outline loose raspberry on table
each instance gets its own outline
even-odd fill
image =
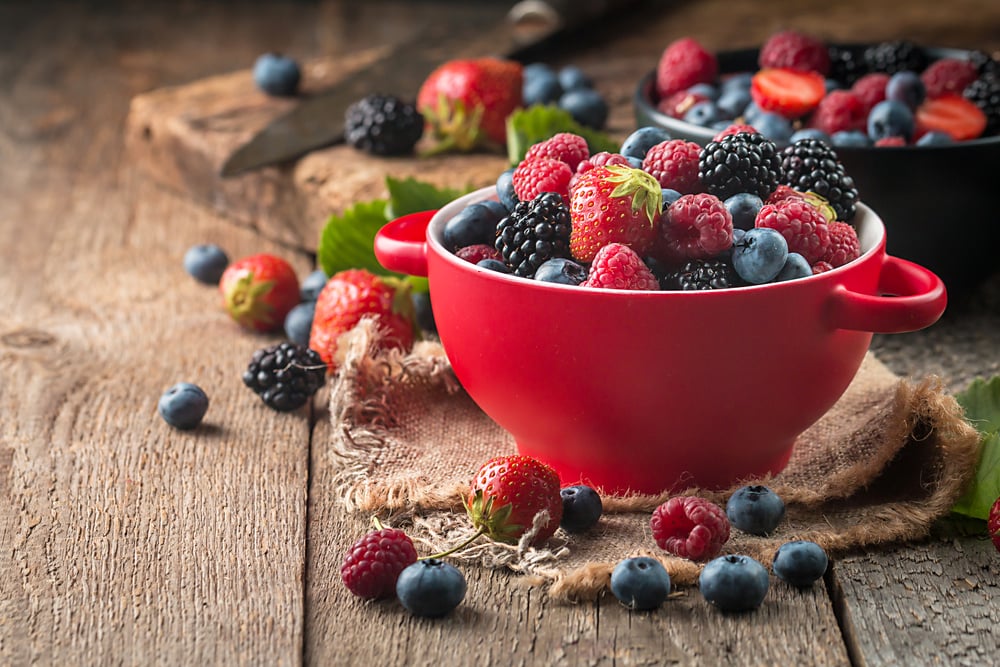
[[[690,194],[702,190],[698,174],[701,147],[696,143],[678,139],[674,139],[659,143],[650,148],[643,160],[642,169],[651,174],[663,188],[673,189],[682,194]]]
[[[712,139],[713,142],[718,142],[723,138],[727,136],[743,133],[758,134],[758,130],[754,127],[748,124],[734,123],[719,131]]]
[[[717,256],[732,247],[733,227],[732,217],[721,199],[712,194],[685,194],[672,204],[664,214],[660,232],[661,238],[657,248],[657,255],[669,263],[675,263],[680,260],[693,259],[707,259]]]
[[[965,88],[978,78],[977,68],[971,61],[954,58],[943,58],[930,64],[920,77],[924,84],[927,97],[933,99],[944,95],[953,94],[961,95]]]
[[[566,203],[569,204],[569,182],[574,172],[564,161],[543,157],[529,160],[523,160],[515,169],[512,176],[513,186],[518,199],[523,202],[532,200],[541,193],[548,192],[554,192],[560,194]]]
[[[591,265],[587,279],[582,285],[588,287],[611,289],[640,290],[659,290],[658,280],[639,255],[629,247],[620,243],[611,243],[602,247],[595,256]]]
[[[656,85],[658,95],[662,99],[678,91],[684,90],[698,83],[712,83],[718,74],[718,65],[716,57],[693,38],[686,37],[677,40],[668,45],[662,54],[658,63]]]
[[[857,98],[861,102],[864,115],[866,116],[876,104],[886,99],[886,94],[885,90],[890,78],[890,75],[880,72],[874,72],[865,75],[858,79],[853,85],[850,90]]]
[[[345,556],[341,569],[341,577],[344,584],[354,595],[368,599],[379,599],[393,597],[395,593],[396,582],[403,569],[417,561],[417,554],[411,539],[402,530],[383,528],[371,532],[361,538],[350,548]]]
[[[723,509],[706,499],[694,496],[672,497],[654,510],[650,523],[652,534],[658,546],[669,553],[679,557],[697,561],[707,561],[717,556],[730,536],[730,524]]]
[[[805,200],[791,198],[774,204],[765,204],[757,215],[756,226],[770,228],[780,232],[786,238],[789,252],[796,252],[802,255],[810,265],[824,259],[830,244],[830,234],[828,222],[820,210]]]
[[[548,158],[558,160],[567,164],[574,172],[580,163],[590,157],[589,148],[585,139],[577,134],[562,132],[554,135],[548,139],[533,145],[527,150],[524,159],[529,160],[536,158]]]
[[[825,75],[830,71],[830,57],[825,43],[811,36],[794,31],[783,31],[774,34],[765,42],[761,49],[758,60],[760,68],[785,68],[803,71],[815,71]]]
[[[850,224],[839,221],[835,221],[828,224],[830,236],[830,243],[828,249],[820,261],[828,263],[834,268],[844,265],[860,256],[860,243],[856,231]]]
[[[852,92],[844,90],[833,90],[822,99],[809,120],[809,126],[820,130],[830,135],[840,131],[860,130],[864,132],[867,116],[865,106],[859,98]]]
[[[485,259],[489,259],[502,260],[502,254],[493,246],[482,244],[476,244],[463,247],[455,251],[455,255],[459,258],[474,264]]]

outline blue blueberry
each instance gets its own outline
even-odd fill
[[[808,587],[823,576],[827,568],[829,560],[824,550],[817,544],[813,542],[800,540],[788,542],[780,546],[775,555],[772,568],[776,576],[794,586],[802,588]]]
[[[755,101],[751,100],[744,109],[743,114],[744,122],[751,125],[754,119],[762,114],[767,113],[759,107]]]
[[[742,229],[738,227],[734,227],[733,232],[733,245],[736,246],[742,242],[747,230]]]
[[[755,609],[763,602],[769,587],[769,576],[767,570],[757,561],[745,555],[727,555],[716,558],[705,565],[699,577],[699,588],[705,600],[724,611],[745,611]]]
[[[716,101],[720,96],[720,89],[708,83],[697,83],[686,90],[691,94],[702,96],[711,101]]]
[[[603,512],[603,505],[599,494],[591,487],[584,485],[577,485],[560,489],[563,508],[563,513],[560,525],[564,530],[573,533],[583,532],[596,524]]]
[[[869,113],[867,120],[867,131],[870,138],[875,141],[889,137],[902,137],[909,143],[914,131],[914,120],[913,113],[907,105],[897,100],[884,100],[875,105]]]
[[[775,143],[784,144],[788,142],[793,132],[793,129],[789,120],[778,114],[761,111],[753,116],[749,124],[766,137]]]
[[[593,81],[578,67],[571,64],[560,69],[558,73],[558,81],[564,91],[593,88]]]
[[[185,271],[200,282],[210,285],[217,285],[229,262],[227,255],[219,246],[212,244],[202,244],[193,246],[186,251],[183,261]]]
[[[429,292],[421,291],[423,292],[413,292],[411,297],[414,305],[416,321],[421,330],[427,333],[434,333],[437,331]]]
[[[539,75],[543,77],[556,74],[552,67],[545,63],[541,62],[535,62],[526,65],[523,67],[522,74],[524,80],[532,79]]]
[[[405,568],[399,575],[396,585],[396,594],[403,607],[416,616],[429,617],[439,617],[447,615],[461,603],[467,591],[467,584],[464,576],[458,569],[442,560],[433,558],[419,560]]]
[[[926,88],[920,76],[912,71],[907,70],[893,74],[886,85],[885,91],[886,99],[901,102],[911,109],[916,109],[926,98]]]
[[[573,260],[562,258],[552,258],[541,264],[534,274],[534,279],[538,281],[577,286],[587,279],[587,269]]]
[[[312,272],[303,279],[300,285],[300,298],[303,302],[317,300],[319,295],[329,278],[325,272],[321,269],[317,269]]]
[[[828,146],[832,144],[831,137],[825,132],[816,128],[804,128],[794,132],[789,139],[789,143],[792,144],[804,139],[813,139],[821,141],[827,144]]]
[[[643,160],[640,159],[633,156],[627,156],[626,159],[631,167],[637,169],[642,169]]]
[[[443,230],[443,239],[446,246],[453,251],[459,248],[471,245],[480,244],[492,245],[496,235],[496,226],[502,217],[497,215],[497,211],[483,202],[479,202],[466,207],[445,223]]]
[[[742,72],[725,78],[721,81],[720,90],[724,93],[730,90],[745,90],[749,91],[751,87],[753,74],[752,72]]]
[[[702,101],[691,106],[685,113],[683,117],[683,121],[703,127],[708,127],[720,119],[720,112],[712,101]]]
[[[873,141],[866,133],[858,130],[851,130],[849,131],[840,131],[836,132],[831,135],[831,142],[834,147],[865,148],[873,146]]]
[[[502,261],[495,259],[484,259],[477,262],[477,266],[486,269],[500,273],[507,274],[512,273],[511,269]]]
[[[738,193],[728,198],[723,202],[726,209],[730,214],[732,218],[734,227],[743,230],[749,230],[754,228],[757,215],[764,204],[759,196],[751,193]]]
[[[784,266],[788,252],[787,242],[780,232],[766,227],[748,229],[738,245],[734,245],[732,253],[733,266],[739,276],[745,281],[752,284],[761,284],[771,282],[778,274]]]
[[[716,104],[721,114],[730,119],[736,118],[743,114],[745,110],[752,100],[751,95],[747,89],[734,88],[734,89],[724,91],[719,97]]]
[[[265,53],[256,60],[253,70],[253,78],[256,85],[267,94],[274,96],[293,96],[297,93],[301,77],[300,68],[296,61],[286,56],[275,53]]]
[[[842,89],[843,88],[842,84],[838,81],[830,78],[825,78],[824,85],[825,93],[829,93],[833,91]]]
[[[664,211],[671,205],[677,201],[682,195],[680,192],[670,188],[662,188],[662,207]]]
[[[742,531],[753,535],[766,536],[773,532],[785,517],[785,506],[781,498],[768,487],[760,485],[743,486],[731,495],[726,505],[726,513],[731,525]]]
[[[574,120],[582,125],[595,129],[603,129],[608,117],[609,111],[608,104],[598,92],[592,89],[576,89],[564,93],[559,99],[558,106],[570,114]]]
[[[619,562],[611,572],[610,587],[613,594],[623,605],[634,610],[651,610],[660,607],[670,593],[671,585],[669,574],[658,560],[648,557],[632,557]]]
[[[921,136],[915,143],[916,146],[945,146],[955,144],[954,140],[950,135],[945,132],[937,131],[930,131]]]
[[[631,133],[624,141],[619,149],[619,153],[626,157],[634,157],[639,159],[643,159],[650,148],[660,143],[671,140],[672,136],[665,130],[661,128],[652,126],[646,126],[638,129]]]
[[[776,282],[791,280],[813,276],[811,265],[808,262],[801,254],[793,252],[789,252],[784,265],[774,280]]]
[[[311,329],[314,317],[316,301],[310,300],[298,304],[291,309],[286,316],[284,322],[284,330],[288,339],[301,345],[308,346],[310,337]]]
[[[200,424],[208,409],[209,399],[203,390],[195,384],[185,382],[181,382],[169,388],[160,398],[158,404],[158,411],[162,418],[172,427],[183,430],[193,429]]]
[[[529,106],[537,104],[543,105],[556,104],[564,91],[555,72],[548,70],[540,71],[530,78],[524,77],[522,93],[524,106]]]
[[[492,199],[488,199],[478,203],[490,210],[498,222],[503,218],[509,215],[510,212],[502,202]],[[494,239],[491,237],[490,242]],[[493,233],[495,236],[495,229]]]
[[[499,200],[508,211],[513,211],[519,201],[515,192],[512,177],[514,169],[510,168],[501,173],[497,180],[496,186]]]

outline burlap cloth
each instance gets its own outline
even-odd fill
[[[774,478],[762,480],[782,497],[787,507],[786,519],[776,533],[764,539],[734,530],[723,552],[749,554],[769,566],[777,546],[790,539],[815,540],[833,557],[876,545],[916,540],[927,536],[934,520],[947,514],[972,476],[979,454],[979,434],[963,418],[961,408],[933,376],[914,383],[897,377],[869,353],[850,387],[834,407],[798,439],[788,467]],[[347,511],[377,515],[383,523],[407,530],[422,555],[455,545],[473,532],[460,502],[477,467],[493,456],[517,452],[512,437],[486,416],[460,387],[439,343],[419,342],[410,354],[371,352],[376,328],[366,321],[340,340],[340,369],[330,386],[330,411],[333,424],[330,452],[335,461],[337,498]],[[669,496],[653,496],[603,497],[605,512],[597,526],[583,534],[571,535],[560,530],[541,548],[497,544],[483,538],[453,558],[470,565],[506,568],[529,576],[555,598],[566,600],[592,599],[606,588],[613,566],[623,558],[636,555],[655,556],[665,565],[675,585],[694,584],[701,566],[672,556],[657,548],[649,529],[650,512]],[[724,505],[730,492],[692,491]]]

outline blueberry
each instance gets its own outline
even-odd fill
[[[690,94],[699,95],[714,102],[720,97],[720,89],[708,83],[699,83],[691,86],[687,90]]]
[[[702,101],[690,107],[685,113],[683,117],[683,121],[703,127],[708,127],[720,119],[719,110],[712,101]]]
[[[789,120],[778,114],[763,111],[754,115],[749,124],[766,137],[775,143],[784,144],[788,142],[793,132],[792,127]]]
[[[610,587],[613,594],[621,603],[630,609],[639,610],[651,610],[660,607],[670,593],[671,585],[669,574],[660,562],[650,557],[632,557],[619,562],[611,572]]]
[[[789,252],[784,265],[774,280],[776,282],[791,280],[808,277],[813,275],[811,266],[808,262],[801,254],[793,252]]]
[[[838,90],[842,88],[842,86],[840,82],[834,79],[826,78],[824,84],[825,93],[829,93],[835,90]]]
[[[955,143],[952,137],[947,133],[939,131],[930,131],[921,136],[915,143],[916,146],[944,146],[951,145]]]
[[[752,284],[761,284],[771,282],[783,268],[788,254],[787,242],[780,232],[766,227],[748,229],[739,244],[733,247],[732,262],[737,274],[745,281]]]
[[[458,248],[478,244],[492,245],[496,235],[496,226],[502,216],[498,216],[497,211],[483,202],[479,202],[466,207],[444,224],[443,237],[446,246],[453,251]]]
[[[537,76],[543,76],[554,75],[555,71],[548,64],[540,62],[535,62],[526,65],[523,67],[522,74],[524,80],[534,79]]]
[[[558,106],[570,114],[574,120],[582,125],[595,129],[603,129],[608,117],[609,109],[606,101],[597,91],[590,89],[576,89],[564,93],[559,99]]]
[[[789,143],[792,144],[804,139],[813,139],[821,141],[827,144],[828,146],[832,144],[831,137],[825,132],[816,128],[804,128],[794,132],[789,139]]]
[[[590,528],[597,523],[603,511],[603,505],[599,494],[591,487],[584,485],[578,485],[560,489],[563,507],[563,514],[560,525],[565,530],[572,533],[582,532]]]
[[[735,246],[742,242],[747,230],[742,229],[738,227],[734,227],[733,232],[733,245]]]
[[[300,68],[294,60],[286,56],[275,53],[265,53],[256,60],[253,70],[253,78],[256,85],[267,94],[274,96],[293,96],[297,93],[301,76]]]
[[[828,566],[828,557],[824,550],[816,543],[809,541],[791,541],[780,546],[775,555],[772,567],[776,576],[794,586],[802,588],[808,587],[823,576]]]
[[[831,142],[833,147],[865,148],[873,146],[871,138],[864,132],[855,130],[849,131],[840,131],[836,132],[831,135]]]
[[[914,131],[914,119],[912,111],[904,103],[894,100],[884,100],[875,105],[869,113],[867,120],[867,129],[869,137],[874,141],[895,136],[902,137],[909,143]]]
[[[509,212],[513,210],[519,202],[513,186],[512,177],[514,169],[511,168],[501,173],[497,180],[496,186],[499,200]]]
[[[568,91],[579,89],[588,89],[593,88],[593,81],[578,67],[571,64],[560,69],[558,73],[558,80],[563,90]]]
[[[671,140],[672,136],[665,130],[661,128],[652,126],[646,126],[638,129],[633,132],[625,139],[620,148],[619,153],[626,157],[634,157],[643,159],[650,148],[662,142]]]
[[[643,160],[629,155],[626,159],[631,167],[637,169],[642,169]]]
[[[735,118],[743,114],[745,110],[752,100],[749,90],[736,88],[729,90],[725,90],[719,97],[716,104],[721,114],[728,118]]]
[[[229,262],[227,255],[219,246],[212,244],[202,244],[193,246],[186,251],[183,260],[184,270],[201,283],[212,285],[217,285]]]
[[[765,536],[773,532],[784,518],[785,512],[785,505],[779,496],[766,486],[759,485],[743,486],[731,495],[726,505],[726,514],[732,526],[752,535]]]
[[[500,273],[508,274],[512,273],[511,269],[502,261],[495,259],[483,259],[478,262],[476,266]]]
[[[699,577],[699,588],[705,600],[724,611],[743,611],[755,609],[764,601],[769,585],[769,576],[767,570],[757,561],[745,555],[727,555],[716,558],[705,565]]]
[[[158,411],[162,418],[172,427],[183,430],[193,429],[200,424],[208,408],[209,400],[204,391],[193,383],[181,382],[169,388],[160,398],[158,404]]]
[[[403,607],[416,616],[431,617],[441,617],[455,609],[463,600],[467,590],[467,585],[464,575],[455,567],[439,559],[430,558],[423,560],[419,560],[405,568],[399,575],[396,585],[396,594]]]
[[[412,300],[414,305],[416,322],[422,331],[429,333],[434,333],[437,331],[430,296],[428,292],[412,292]]]
[[[887,100],[893,100],[901,102],[911,109],[916,109],[926,98],[926,88],[920,76],[914,72],[906,70],[893,74],[886,85],[885,94]]]
[[[724,78],[719,86],[722,93],[732,90],[750,90],[752,83],[753,72],[743,72]]]
[[[284,322],[284,330],[288,339],[301,345],[308,346],[315,310],[316,301],[310,300],[298,304],[291,309],[286,316]]]
[[[759,107],[755,101],[751,100],[744,109],[743,114],[744,121],[749,124],[751,124],[755,118],[766,112]]]
[[[757,215],[764,204],[759,196],[751,193],[738,193],[728,198],[723,202],[726,209],[730,214],[732,218],[734,227],[744,230],[748,230],[754,228]]]
[[[300,299],[304,302],[317,300],[319,295],[329,278],[325,272],[321,269],[316,269],[304,278],[300,285]]]
[[[587,269],[573,260],[562,258],[552,258],[541,264],[534,274],[534,279],[539,281],[577,286],[587,279]]]
[[[555,72],[549,70],[539,72],[532,77],[524,79],[522,93],[524,106],[529,106],[537,104],[544,105],[557,103],[564,91]]]
[[[663,210],[665,210],[682,196],[680,192],[670,188],[662,188],[662,204]]]

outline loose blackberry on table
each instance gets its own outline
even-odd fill
[[[838,221],[850,221],[855,215],[859,194],[852,178],[847,174],[835,151],[826,143],[813,139],[803,139],[783,149],[781,163],[782,183],[802,192],[814,192],[828,201],[836,213]]]
[[[326,375],[326,367],[318,353],[305,346],[286,341],[256,351],[243,375],[243,383],[260,396],[265,404],[278,411],[291,411],[303,406],[324,383]]]
[[[425,120],[414,104],[406,102],[396,96],[373,94],[365,97],[350,106],[345,115],[345,139],[349,145],[376,155],[386,156],[410,153],[423,134]]]
[[[532,277],[537,269],[546,261],[555,257],[570,257],[569,242],[571,227],[570,213],[561,195],[545,191],[530,201],[518,203],[514,210],[497,224],[495,247],[501,254],[505,263],[512,268],[514,274],[523,277]]]

